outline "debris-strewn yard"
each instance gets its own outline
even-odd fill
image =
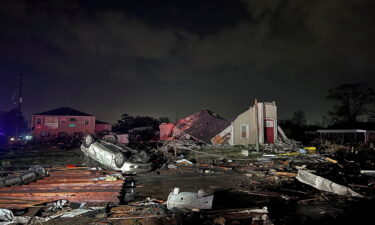
[[[1,150],[1,174],[3,182],[0,186],[0,220],[10,224],[195,224],[351,224],[360,222],[371,224],[372,215],[371,211],[375,205],[374,199],[375,194],[372,159],[374,150],[332,150],[333,146],[325,147],[330,155],[298,150],[286,152],[279,147],[264,146],[259,152],[250,146],[218,147],[179,141],[160,144],[155,148],[146,148],[154,169],[150,172],[133,175],[128,175],[89,164],[80,149],[65,150],[52,147],[31,145],[19,150]],[[38,168],[43,168],[44,174],[36,173],[30,176]],[[213,202],[206,202],[205,196],[213,196]],[[14,185],[7,183],[12,181]]]

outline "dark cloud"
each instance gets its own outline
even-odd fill
[[[0,37],[0,70],[1,80],[13,81],[8,84],[0,86],[2,91],[1,101],[9,100],[14,87],[16,71],[23,69],[25,76],[25,110],[28,114],[64,105],[69,105],[96,115],[103,120],[114,121],[123,113],[157,116],[167,115],[174,119],[175,111],[183,115],[208,107],[226,117],[233,117],[251,105],[254,98],[277,101],[281,117],[290,116],[294,110],[303,109],[310,120],[318,120],[331,106],[324,98],[328,89],[344,82],[366,81],[374,84],[374,66],[375,6],[372,0],[298,1],[277,0],[273,1],[254,0],[250,1],[135,1],[16,1],[1,2],[0,13],[0,27],[3,33]],[[9,102],[0,107],[11,107]]]

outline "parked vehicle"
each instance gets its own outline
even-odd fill
[[[151,163],[149,163],[149,158],[148,154],[144,151],[138,151],[130,148],[126,146],[113,143],[100,139],[95,140],[92,135],[86,135],[83,140],[81,147],[82,152],[88,157],[98,163],[103,167],[109,169],[120,171],[127,174],[131,174],[147,172],[152,169]]]

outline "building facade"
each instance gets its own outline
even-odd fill
[[[227,143],[231,145],[241,145],[245,146],[254,144],[275,143],[277,140],[278,135],[278,131],[281,130],[278,126],[277,119],[277,107],[275,102],[257,102],[247,110],[236,117],[232,124],[226,128],[220,133],[210,140],[214,144],[218,144]]]
[[[32,133],[35,140],[44,140],[57,138],[59,135],[64,134],[72,136],[78,133],[85,135],[86,134],[94,134],[95,130],[95,116],[67,107],[63,107],[40,113],[32,114],[31,123]]]
[[[112,129],[112,124],[97,120],[96,119],[95,126],[95,133],[110,132]]]

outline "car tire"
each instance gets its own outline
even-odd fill
[[[115,154],[115,165],[119,168],[121,168],[125,162],[126,160],[126,156],[121,152],[119,152]]]
[[[83,142],[83,146],[87,148],[88,148],[94,143],[94,139],[92,135],[90,134],[89,134],[85,136]]]
[[[149,156],[146,152],[142,150],[142,151],[139,152],[139,154],[142,160],[142,163],[147,163],[149,160]]]

